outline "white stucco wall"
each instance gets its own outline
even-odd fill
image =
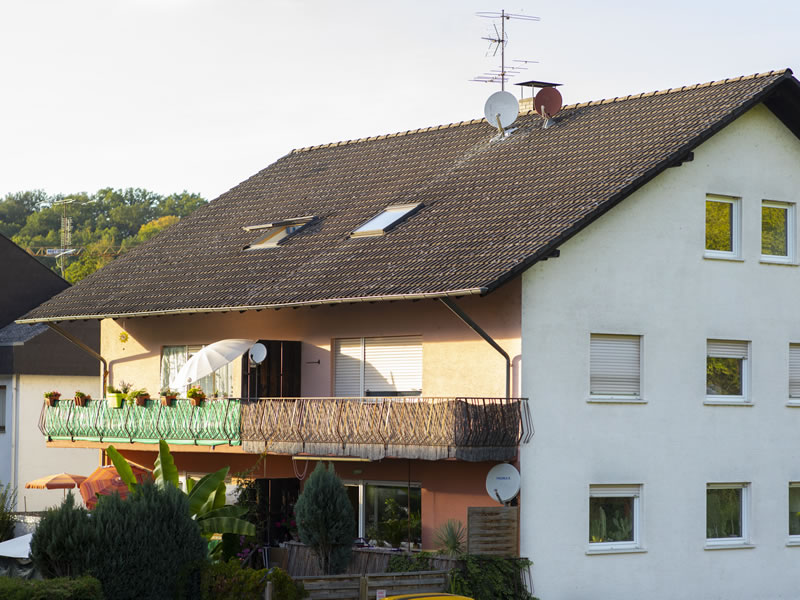
[[[523,395],[530,398],[536,431],[533,441],[521,450],[522,479],[521,554],[532,559],[536,595],[544,600],[697,598],[754,599],[797,598],[800,593],[800,547],[788,547],[788,483],[800,481],[800,408],[788,407],[788,351],[790,342],[800,342],[800,267],[760,263],[761,200],[800,201],[800,143],[766,108],[758,106],[697,149],[694,161],[666,171],[561,247],[561,257],[538,264],[523,275]],[[639,484],[643,485],[641,531],[644,553],[587,555],[590,484]],[[590,333],[642,334],[642,387],[644,404],[588,404]],[[749,482],[751,491],[750,549],[705,550],[706,484],[712,482]],[[705,406],[706,339],[750,340],[751,406]],[[704,259],[706,193],[742,197],[742,262]]]

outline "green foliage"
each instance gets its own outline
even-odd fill
[[[243,568],[237,559],[232,559],[227,562],[220,562],[210,565],[204,572],[202,578],[202,600],[261,600],[264,596],[264,590],[268,581],[272,582],[272,600],[300,600],[308,595],[302,584],[294,582],[286,572],[278,568],[258,570]]]
[[[707,359],[707,393],[715,395],[729,395],[738,396],[743,394],[742,381],[742,360],[737,358],[729,357],[713,357],[709,356]]]
[[[409,519],[407,507],[401,507],[394,498],[386,498],[384,502],[385,508],[383,514],[383,519],[369,529],[367,534],[370,539],[376,539],[379,543],[387,542],[394,548],[398,548],[410,536],[412,541],[421,537],[421,519],[419,513],[412,513]]]
[[[168,444],[163,440],[159,440],[159,453],[155,461],[153,474],[156,484],[162,486],[170,485],[175,488],[179,488],[179,473],[169,449]]]
[[[433,570],[430,560],[435,556],[429,552],[421,552],[417,553],[410,553],[396,554],[390,557],[386,571],[389,572],[401,572],[424,571]]]
[[[17,496],[16,489],[11,487],[10,482],[4,486],[0,485],[0,542],[10,539],[14,536],[14,530],[16,519],[13,513],[16,503]]]
[[[438,549],[444,554],[451,556],[455,556],[461,554],[464,550],[464,542],[466,535],[466,531],[461,520],[450,519],[438,528],[435,534],[435,539]]]
[[[101,584],[97,579],[87,576],[77,578],[60,578],[44,580],[26,580],[8,577],[0,577],[0,598],[7,600],[104,600]]]
[[[315,552],[321,569],[324,574],[335,574],[343,572],[349,563],[355,532],[355,521],[352,508],[344,486],[331,465],[328,469],[320,462],[309,478],[295,506],[295,512],[300,540]]]
[[[88,553],[92,567],[91,573],[100,580],[106,597],[117,600],[152,599],[173,599],[178,593],[179,583],[196,587],[200,583],[191,573],[204,561],[206,554],[206,543],[200,533],[197,523],[190,517],[187,497],[174,487],[159,487],[151,483],[138,486],[124,501],[117,494],[102,498],[93,512],[91,520],[101,534]]]
[[[466,554],[462,558],[462,566],[450,571],[450,592],[467,596],[476,600],[536,600],[527,590],[523,582],[523,572],[527,570],[532,563],[528,559],[520,558],[506,558],[502,557]]]
[[[86,509],[81,506],[76,506],[74,497],[71,492],[58,508],[49,509],[42,518],[32,538],[30,555],[33,562],[43,577],[49,578],[58,577],[74,577],[86,574],[90,571],[89,549],[95,545],[98,537],[96,529]]]

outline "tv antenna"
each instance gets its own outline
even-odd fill
[[[493,83],[500,82],[502,91],[505,90],[505,83],[510,76],[516,75],[527,67],[514,65],[507,67],[505,59],[505,48],[508,42],[508,37],[505,30],[505,21],[512,19],[530,21],[540,21],[539,17],[526,15],[507,13],[503,9],[499,12],[479,12],[475,15],[479,17],[500,20],[500,29],[497,28],[497,24],[493,22],[494,35],[491,34],[482,38],[490,43],[489,51],[493,51],[492,56],[496,56],[499,50],[501,57],[500,70],[493,70],[471,80],[486,83]],[[534,61],[514,61],[524,64]]]

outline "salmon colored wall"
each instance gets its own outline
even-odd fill
[[[306,308],[124,319],[103,321],[101,331],[101,352],[109,361],[111,385],[123,380],[154,393],[159,389],[160,354],[163,345],[207,344],[225,338],[246,338],[302,341],[302,395],[307,396],[329,396],[333,394],[331,379],[331,341],[335,338],[422,334],[423,344],[423,394],[427,396],[474,396],[499,397],[505,395],[505,361],[497,352],[437,300],[346,304]],[[501,345],[513,360],[512,395],[519,396],[520,348],[520,286],[517,278],[488,296],[457,299],[456,303]],[[126,342],[120,339],[123,332],[128,334]],[[238,380],[239,368],[234,368]]]
[[[485,493],[485,477],[495,463],[489,462],[472,463],[456,461],[432,461],[397,459],[386,459],[373,462],[359,462],[333,461],[337,473],[341,479],[348,482],[368,481],[396,482],[401,485],[411,481],[421,484],[423,548],[431,549],[435,548],[435,530],[449,519],[458,519],[467,527],[467,508],[471,506],[500,506]],[[258,462],[259,455],[235,454],[215,454],[211,451],[202,453],[176,452],[172,454],[179,470],[194,473],[212,472],[228,465],[232,474],[247,470]],[[267,455],[253,474],[257,478],[294,478],[295,474],[291,458],[287,456]],[[156,457],[155,452],[126,450],[122,452],[127,459],[151,468]],[[316,466],[316,461],[295,461],[297,470],[302,471],[307,466],[306,478]]]

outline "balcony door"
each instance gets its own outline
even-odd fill
[[[294,341],[259,340],[267,349],[267,357],[261,364],[248,367],[248,360],[242,360],[242,397],[299,397],[301,392],[300,378],[301,372],[301,342]]]

